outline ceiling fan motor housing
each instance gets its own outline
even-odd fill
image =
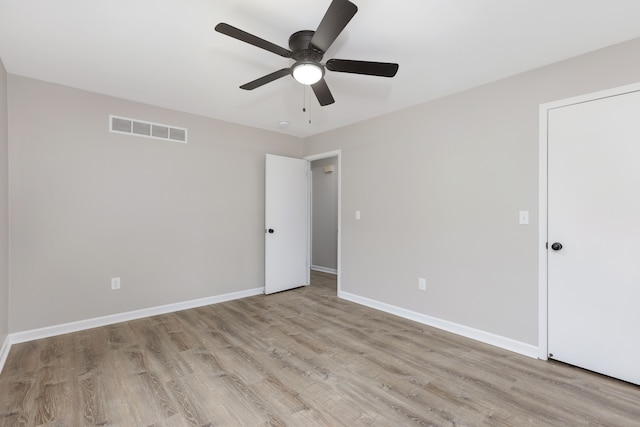
[[[302,30],[291,35],[289,39],[289,46],[292,53],[291,57],[297,62],[310,62],[319,64],[323,57],[324,53],[313,49],[310,44],[312,38],[315,32],[310,30]]]
[[[320,62],[323,57],[323,52],[313,49],[310,43],[315,32],[310,30],[303,30],[292,34],[289,40],[289,45],[291,52],[291,58],[295,60],[295,64],[291,68],[291,74],[298,82],[305,84],[313,84],[325,75],[325,68]],[[296,76],[297,71],[302,71],[303,66],[308,65],[312,66],[320,72],[306,82],[302,75]]]

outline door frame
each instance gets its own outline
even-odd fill
[[[310,166],[312,161],[333,157],[337,157],[338,169],[338,205],[337,209],[338,221],[337,250],[337,295],[339,296],[342,290],[341,283],[341,268],[342,264],[341,259],[341,222],[342,192],[341,185],[342,179],[341,156],[341,149],[312,155],[310,155],[302,158],[308,161]],[[312,237],[312,228],[311,215],[310,215],[308,235]],[[312,179],[309,179],[310,192],[309,203],[311,203]],[[309,255],[311,252],[311,238],[309,238]],[[309,261],[309,269],[311,266],[311,258]]]
[[[548,360],[548,251],[546,247],[548,236],[548,115],[550,110],[609,97],[622,95],[627,93],[640,91],[640,82],[635,84],[627,85],[551,102],[540,105],[539,110],[539,199],[538,214],[539,222],[538,229],[539,233],[538,242],[538,358],[542,360]]]

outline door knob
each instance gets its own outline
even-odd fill
[[[563,247],[562,243],[556,242],[552,244],[551,247],[554,251],[558,251],[562,249]]]
[[[268,233],[270,234],[273,234],[274,233],[274,229],[270,229],[272,228],[268,229]]]

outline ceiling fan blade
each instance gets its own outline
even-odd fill
[[[356,5],[347,0],[333,0],[313,36],[310,43],[311,47],[323,53],[326,52],[356,13],[358,9]]]
[[[240,86],[241,89],[248,90],[252,90],[271,82],[290,74],[290,68],[284,68],[269,74],[250,82]]]
[[[215,28],[216,31],[231,37],[282,56],[286,58],[290,58],[292,53],[289,50],[267,41],[244,31],[225,23],[219,23]]]
[[[329,105],[334,103],[335,101],[328,86],[324,78],[311,86],[321,106]]]
[[[398,71],[399,65],[394,63],[388,63],[364,61],[347,60],[337,59],[330,59],[326,64],[326,68],[331,71],[369,75],[385,77],[394,77]]]

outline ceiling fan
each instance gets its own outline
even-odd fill
[[[324,65],[320,62],[326,52],[356,13],[358,9],[356,5],[347,0],[333,0],[316,30],[304,30],[296,32],[289,37],[289,50],[225,23],[220,23],[214,27],[216,31],[231,37],[295,61],[291,67],[281,69],[240,86],[243,90],[252,90],[290,74],[297,81],[305,85],[310,85],[321,106],[329,105],[335,102],[330,90],[324,78],[325,69],[335,72],[340,72],[387,77],[394,77],[398,70],[398,64],[378,62],[337,59],[330,59]]]

